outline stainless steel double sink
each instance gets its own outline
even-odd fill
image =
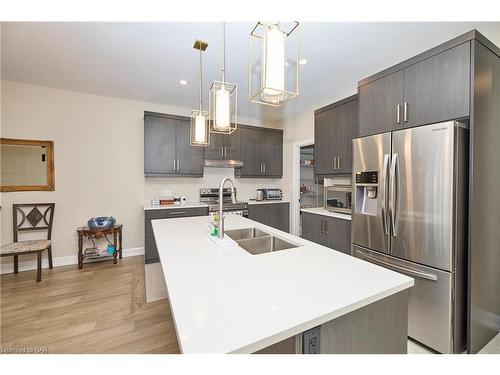
[[[242,228],[244,229],[226,230],[225,234],[236,242],[242,248],[252,255],[255,255],[299,247],[276,236],[273,236],[263,231],[256,228]]]

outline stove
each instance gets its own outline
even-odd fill
[[[236,203],[232,203],[231,194],[231,188],[223,188],[223,209],[225,213],[230,214],[234,214],[246,217],[248,217],[248,203],[246,202],[236,201]],[[219,207],[219,188],[200,188],[200,202],[208,204],[209,208],[209,212],[214,212],[218,211]],[[237,191],[235,187],[235,197],[237,197]]]

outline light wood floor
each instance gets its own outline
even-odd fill
[[[145,302],[144,269],[144,257],[131,257],[122,259],[115,265],[111,262],[85,264],[81,271],[75,266],[62,267],[51,270],[43,269],[42,280],[39,284],[35,282],[35,271],[30,271],[1,275],[0,304],[0,346],[3,350],[7,349],[29,347],[46,347],[48,353],[180,353],[168,303],[166,299],[149,303]]]

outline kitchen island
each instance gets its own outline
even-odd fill
[[[256,228],[298,246],[290,249],[254,255],[237,246],[219,248],[208,235],[209,217],[204,217],[152,220],[153,231],[165,278],[169,300],[180,349],[184,353],[252,353],[256,352],[285,353],[308,353],[317,350],[322,353],[405,353],[407,338],[407,289],[413,286],[413,279],[234,214],[224,220],[226,231],[243,228]]]

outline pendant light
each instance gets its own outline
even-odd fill
[[[210,88],[210,131],[214,133],[229,134],[235,131],[237,127],[237,85],[226,81],[225,78],[225,23],[222,24],[222,58],[221,81],[213,81],[213,82]]]
[[[202,64],[202,54],[208,46],[208,43],[197,39],[192,47],[199,50],[199,76],[200,80],[199,87],[199,109],[191,111],[190,128],[190,144],[193,146],[207,147],[210,142],[209,131],[209,112],[203,111],[202,92],[203,77]]]
[[[259,21],[255,26],[250,35],[249,87],[249,101],[279,107],[285,102],[299,95],[299,76],[300,44],[298,28],[299,22],[294,22],[289,25],[278,22],[263,22]],[[257,50],[254,55],[253,50]]]

